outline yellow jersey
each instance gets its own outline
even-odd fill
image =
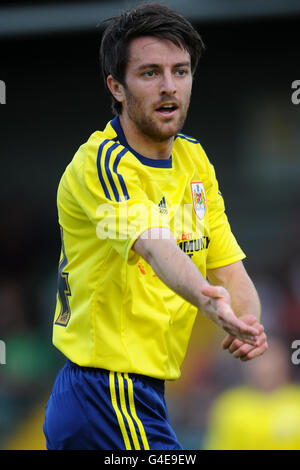
[[[128,145],[118,117],[114,117],[102,132],[97,130],[78,150],[62,176],[58,189],[57,201],[59,222],[62,236],[62,247],[58,273],[58,288],[53,330],[53,344],[70,360],[82,366],[96,367],[119,372],[136,373],[167,380],[178,379],[197,312],[196,308],[169,289],[156,275],[149,264],[131,249],[140,234],[152,227],[167,227],[171,230],[178,245],[193,261],[205,277],[207,268],[212,269],[232,263],[245,257],[230,229],[213,167],[197,140],[180,133],[175,136],[172,154],[169,159],[150,159],[139,154]]]

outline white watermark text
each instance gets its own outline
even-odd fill
[[[2,365],[6,364],[6,346],[4,341],[0,340],[0,365]]]
[[[296,91],[294,91],[291,96],[291,100],[294,105],[298,105],[300,102],[300,80],[294,80],[292,83],[291,88]]]
[[[0,80],[0,104],[6,104],[6,85],[4,81],[2,80]]]

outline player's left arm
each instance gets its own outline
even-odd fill
[[[207,270],[207,277],[210,283],[214,285],[220,285],[226,288],[230,295],[232,308],[236,316],[240,317],[246,323],[259,329],[259,344],[254,347],[247,344],[229,335],[227,335],[222,344],[223,348],[228,350],[234,357],[239,358],[243,361],[252,359],[264,353],[268,349],[267,339],[264,328],[261,324],[261,305],[259,297],[255,287],[244,266],[242,260],[219,268]]]

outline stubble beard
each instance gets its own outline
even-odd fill
[[[126,87],[125,91],[127,107],[127,113],[129,117],[133,122],[138,130],[147,138],[155,142],[161,143],[166,141],[175,136],[179,132],[180,132],[184,125],[189,107],[190,98],[189,96],[184,107],[179,109],[179,114],[175,128],[172,124],[172,130],[163,130],[163,126],[160,126],[158,122],[151,116],[147,115],[144,111],[143,103],[138,100],[130,90]],[[167,97],[166,97],[165,101],[172,99]]]

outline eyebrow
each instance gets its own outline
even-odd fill
[[[137,69],[139,71],[148,68],[160,68],[161,66],[160,64],[154,63],[150,63],[148,64],[144,64],[140,65]],[[190,61],[185,61],[187,62],[182,62],[174,64],[174,68],[190,66],[191,65]]]

